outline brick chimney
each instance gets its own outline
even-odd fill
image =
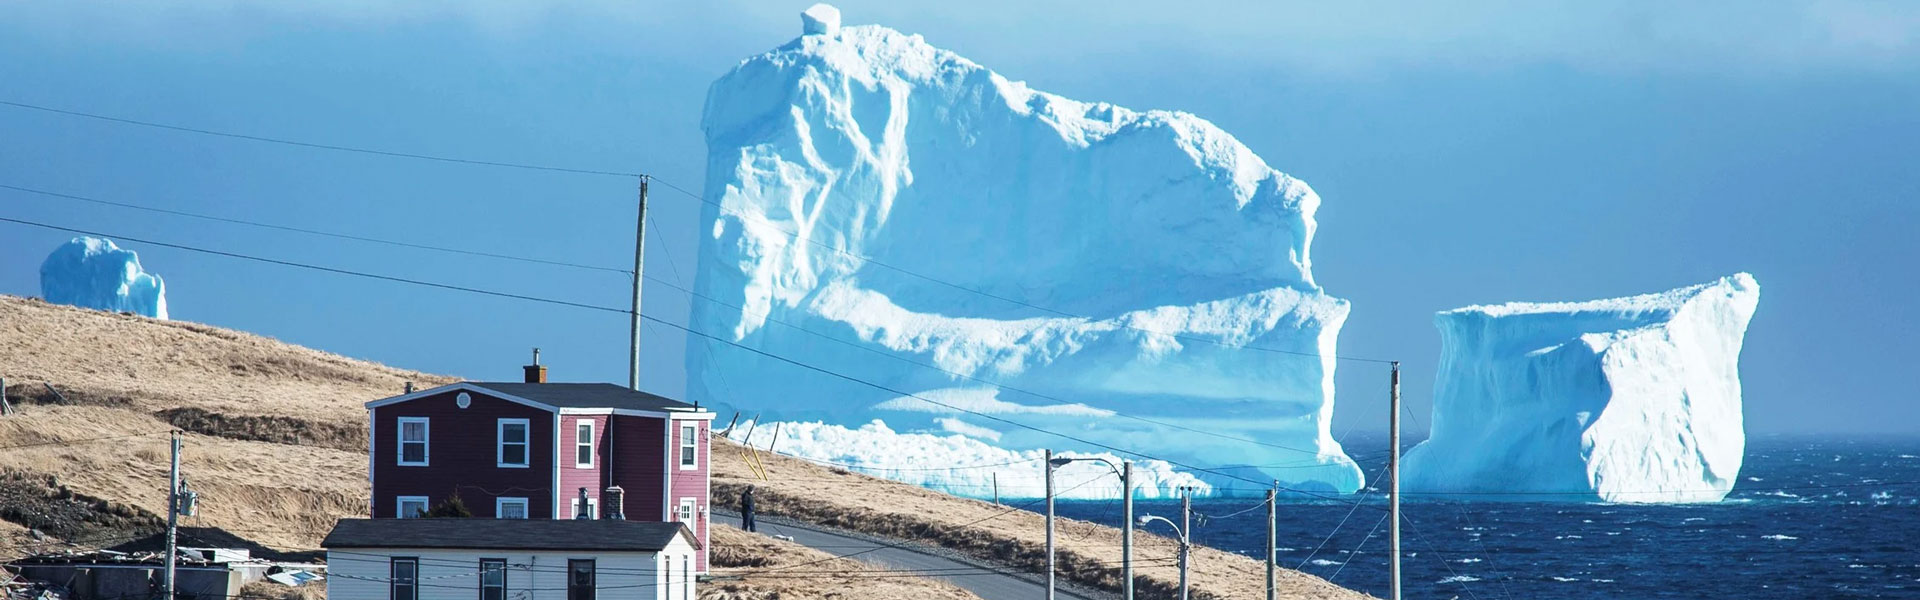
[[[611,486],[604,490],[601,498],[603,511],[606,519],[615,520],[624,520],[624,490],[619,486]]]
[[[540,364],[540,351],[537,347],[533,349],[533,359],[532,364],[524,366],[524,381],[527,383],[547,383],[547,371],[546,367]]]

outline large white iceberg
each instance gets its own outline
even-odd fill
[[[135,251],[119,249],[111,240],[89,237],[76,237],[58,247],[46,258],[40,269],[42,297],[48,302],[101,310],[132,313],[160,319],[168,319],[164,282],[159,276],[145,272]]]
[[[709,148],[702,239],[692,326],[751,348],[886,386],[893,392],[857,386],[696,336],[688,341],[689,396],[769,421],[814,421],[848,430],[882,418],[890,430],[964,436],[1002,448],[1092,451],[1111,445],[1260,482],[1275,478],[1292,488],[1351,492],[1363,475],[1329,434],[1336,338],[1349,306],[1314,283],[1309,255],[1320,200],[1306,184],[1271,168],[1237,139],[1194,115],[1077,101],[1034,90],[921,39],[879,26],[839,26],[837,11],[817,5],[806,14],[802,37],[738,65],[710,87],[703,124]],[[1200,471],[1218,493],[1264,491],[1264,486]],[[952,407],[1079,437],[1085,444],[1025,429]]]
[[[1714,502],[1732,490],[1743,460],[1744,434],[1738,362],[1745,331],[1759,301],[1759,284],[1743,272],[1711,283],[1655,294],[1588,302],[1475,306],[1437,313],[1442,349],[1435,389],[1431,437],[1405,455],[1403,488],[1410,494],[1434,492],[1629,502]]]

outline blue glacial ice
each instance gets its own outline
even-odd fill
[[[801,37],[741,63],[710,86],[703,123],[709,150],[698,275],[693,327],[754,349],[879,384],[892,391],[858,386],[695,336],[688,341],[689,396],[703,404],[760,416],[762,435],[776,422],[790,422],[781,450],[895,471],[1015,459],[1040,448],[1097,453],[1107,444],[1179,463],[1211,494],[1261,493],[1269,479],[1297,489],[1350,492],[1362,486],[1362,474],[1330,434],[1336,340],[1349,306],[1314,283],[1310,254],[1320,199],[1307,184],[1275,170],[1231,135],[1191,113],[1135,110],[1041,92],[911,35],[878,26],[840,26],[838,10],[818,5],[805,13]],[[951,453],[919,452],[929,434],[953,441]],[[1168,472],[1153,485],[1191,485]],[[1033,431],[1021,425],[1070,434],[1084,443]],[[974,484],[993,470],[966,474]]]
[[[1613,502],[1715,502],[1731,491],[1742,465],[1745,439],[1738,362],[1748,324],[1758,305],[1760,289],[1752,275],[1741,273],[1705,284],[1654,294],[1598,301],[1465,307],[1436,314],[1442,345],[1435,390],[1431,437],[1405,454],[1403,489],[1409,493],[1434,492]]]
[[[164,282],[159,276],[145,272],[135,251],[119,249],[111,240],[89,237],[77,237],[59,246],[45,259],[40,270],[42,295],[47,302],[115,312],[127,312],[160,319],[168,318]]]

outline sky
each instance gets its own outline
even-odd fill
[[[1896,2],[1664,2],[1218,3],[1167,10],[1163,4],[994,2],[839,2],[847,24],[877,23],[915,34],[1041,90],[1140,109],[1182,109],[1217,123],[1280,170],[1310,182],[1323,199],[1313,260],[1317,282],[1354,306],[1340,341],[1341,354],[1401,360],[1411,430],[1424,429],[1439,346],[1433,312],[1481,302],[1592,299],[1666,290],[1747,270],[1764,288],[1741,360],[1750,433],[1913,433],[1920,414],[1905,367],[1920,362],[1910,301],[1920,294],[1916,161],[1920,139],[1920,6]],[[701,115],[708,84],[739,62],[798,36],[803,2],[644,3],[349,2],[3,3],[0,15],[0,100],[304,142],[651,175],[696,193],[705,173]],[[134,211],[0,189],[0,215],[113,234],[166,280],[173,318],[230,327],[362,359],[476,379],[514,379],[536,345],[556,380],[625,382],[627,320],[621,315],[309,272],[126,241],[136,238],[622,308],[630,295],[626,275],[409,250]],[[636,193],[633,179],[428,162],[211,137],[0,106],[0,184],[185,211],[623,269],[631,263]],[[699,200],[656,185],[649,204],[648,273],[690,285]],[[0,223],[0,294],[38,295],[38,262],[71,234]],[[1341,364],[1335,431],[1384,429],[1388,376],[1377,364]],[[684,390],[682,335],[650,326],[644,333],[643,388],[670,396]],[[666,286],[647,285],[645,312],[684,323],[689,298]]]

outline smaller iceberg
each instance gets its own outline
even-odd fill
[[[47,302],[100,310],[132,313],[159,319],[168,319],[164,282],[161,277],[145,272],[135,251],[120,249],[111,240],[89,237],[77,237],[56,248],[43,263],[40,270],[42,295]]]
[[[1738,363],[1745,332],[1759,300],[1759,284],[1743,272],[1709,283],[1656,294],[1586,302],[1475,306],[1437,313],[1443,348],[1436,377],[1431,438],[1406,452],[1404,488],[1410,493],[1460,493],[1521,498],[1619,502],[1716,502],[1732,490],[1743,461],[1744,433]]]

